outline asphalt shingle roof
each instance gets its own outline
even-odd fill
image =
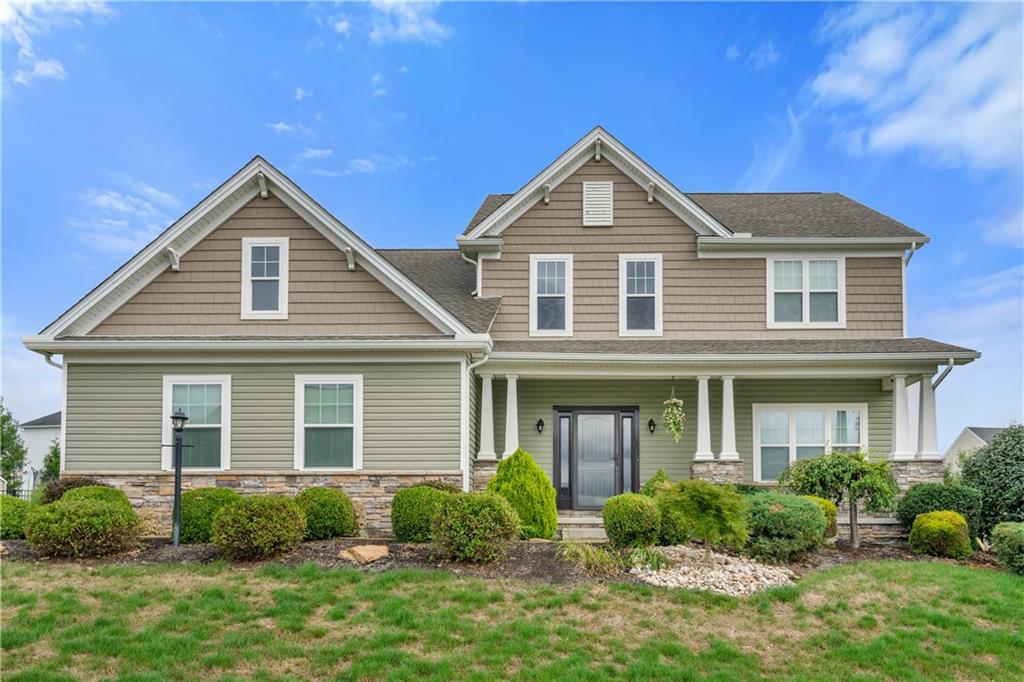
[[[973,353],[968,349],[922,338],[858,339],[728,339],[724,340],[646,339],[623,339],[598,340],[543,339],[495,341],[494,352],[506,352],[581,353],[693,355],[717,354],[843,354],[936,353]]]
[[[53,413],[37,418],[27,422],[23,422],[19,425],[23,428],[28,427],[52,427],[61,425],[62,415],[61,410]]]
[[[1004,429],[1004,427],[980,427],[970,426],[969,429],[982,440],[988,443],[992,442]]]

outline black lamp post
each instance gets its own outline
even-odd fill
[[[180,526],[181,476],[183,441],[182,433],[188,420],[188,416],[179,409],[170,417],[174,433],[174,469],[175,473],[174,488],[172,530],[172,542],[174,546],[179,546]]]

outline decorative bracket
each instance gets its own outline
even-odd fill
[[[647,182],[647,203],[653,203],[655,186],[654,182]]]
[[[351,247],[346,247],[342,249],[342,250],[346,257],[348,270],[353,271],[355,270],[355,253]]]
[[[550,203],[550,199],[551,185],[546,183],[543,187],[544,196],[543,201],[544,204],[547,205]]]
[[[168,247],[166,251],[170,259],[171,267],[172,271],[176,272],[180,271],[180,255],[173,247]]]
[[[597,162],[601,162],[602,150],[602,143],[600,139],[595,142],[595,158]]]
[[[268,199],[268,191],[266,179],[265,175],[261,171],[257,175],[260,191],[260,197],[265,200]]]

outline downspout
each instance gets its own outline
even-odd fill
[[[472,296],[477,297],[479,296],[480,284],[480,259],[479,254],[476,259],[470,259],[460,249],[460,255],[464,261],[474,265],[476,270],[476,286],[471,293]]]
[[[939,376],[932,384],[933,390],[937,388],[953,369],[955,363],[953,358],[948,358],[947,365],[943,371]]]
[[[43,351],[42,354],[46,363],[58,369],[63,371],[64,367],[63,365],[52,360],[52,353]]]

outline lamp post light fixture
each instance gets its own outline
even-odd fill
[[[170,417],[174,433],[174,488],[172,530],[172,545],[179,546],[180,530],[181,480],[183,440],[182,434],[188,419],[187,415],[179,408]]]

